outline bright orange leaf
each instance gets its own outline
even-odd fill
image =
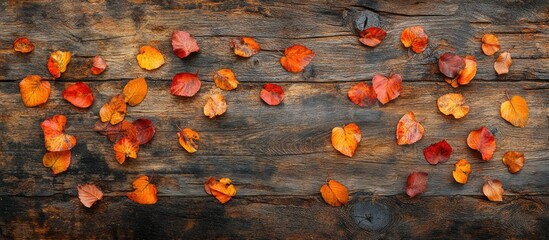
[[[522,128],[526,126],[529,116],[529,113],[527,104],[524,98],[520,96],[514,96],[501,104],[500,111],[501,117],[510,123],[514,126]]]
[[[486,56],[487,55],[490,56],[494,54],[501,49],[500,48],[500,47],[498,39],[492,34],[484,34],[481,41],[482,41],[482,50]]]
[[[147,143],[152,139],[156,132],[152,122],[149,119],[143,118],[136,120],[132,122],[132,124],[135,128],[137,132],[137,138],[136,138],[140,146]]]
[[[41,122],[41,127],[43,130],[45,142],[45,146],[48,151],[53,152],[57,152],[66,151],[72,149],[76,144],[76,138],[71,135],[65,134],[66,117],[63,115],[55,115]]]
[[[213,117],[219,116],[225,113],[227,109],[227,105],[224,97],[222,94],[218,93],[211,96],[209,98],[203,110],[204,114],[210,118],[215,118]]]
[[[43,157],[43,166],[51,169],[54,175],[58,174],[67,170],[70,164],[71,160],[71,152],[72,151],[68,150],[67,151],[51,152],[47,152]]]
[[[302,71],[312,60],[315,55],[313,51],[304,46],[300,45],[294,45],[285,49],[284,56],[280,60],[281,66],[289,72],[297,73]]]
[[[469,176],[471,172],[471,166],[469,162],[465,159],[461,159],[455,163],[455,169],[453,172],[453,176],[456,182],[463,184],[466,184]]]
[[[34,46],[31,41],[27,38],[25,37],[21,37],[23,38],[18,38],[14,41],[13,46],[14,50],[18,52],[25,53],[29,53],[33,51],[34,50]]]
[[[236,195],[237,192],[236,189],[232,183],[231,179],[227,178],[223,178],[219,179],[219,183],[215,178],[211,177],[206,181],[204,185],[204,189],[206,193],[213,196],[222,204],[223,204],[229,201],[232,197]]]
[[[266,83],[263,87],[260,93],[260,96],[263,101],[267,104],[271,106],[275,106],[278,105],[284,100],[285,96],[284,90],[279,85],[268,83]]]
[[[347,204],[349,200],[349,196],[348,189],[342,184],[334,180],[329,180],[328,182],[323,185],[320,189],[320,191],[321,195],[325,202],[332,206],[336,207],[341,206]]]
[[[421,53],[426,49],[428,42],[428,37],[423,28],[424,27],[418,26],[415,26],[404,29],[401,35],[401,41],[406,48],[412,47],[410,48],[416,53]]]
[[[400,94],[402,86],[402,78],[400,74],[393,74],[388,78],[380,74],[376,74],[372,80],[372,84],[376,94],[378,100],[383,104],[385,104],[392,100],[396,99]]]
[[[239,83],[236,78],[232,70],[230,69],[219,69],[214,76],[214,81],[217,87],[218,87],[223,90],[227,90],[227,91],[235,89],[237,87]]]
[[[448,115],[453,115],[455,119],[461,118],[467,115],[469,111],[469,106],[464,105],[465,100],[462,94],[456,93],[449,93],[442,96],[437,99],[437,104],[438,108],[443,114]]]
[[[180,96],[191,97],[195,95],[199,91],[201,87],[201,81],[198,79],[197,74],[182,72],[184,73],[179,73],[174,76],[172,80],[170,91],[171,95]]]
[[[73,105],[80,108],[86,108],[90,107],[93,103],[94,98],[91,90],[88,85],[83,82],[78,82],[68,87],[64,90],[62,94],[63,98],[69,102]]]
[[[247,58],[252,56],[260,52],[260,45],[256,42],[254,38],[248,37],[243,37],[239,39],[232,39],[229,43],[230,46],[233,50],[236,55],[241,57],[245,57]]]
[[[177,133],[179,140],[180,145],[184,148],[187,152],[192,153],[196,152],[198,150],[199,146],[200,137],[198,133],[189,128],[184,128],[184,129]]]
[[[130,200],[140,204],[155,204],[157,201],[157,190],[155,184],[150,183],[149,176],[139,176],[133,183],[134,192],[128,193],[127,196]]]
[[[67,66],[69,63],[71,58],[71,54],[69,51],[65,52],[59,51],[52,52],[48,60],[47,66],[50,73],[53,77],[55,79],[60,77],[62,72],[63,74],[66,70]]]
[[[126,103],[123,97],[119,94],[113,97],[112,97],[110,101],[109,102],[104,104],[100,110],[100,117],[102,122],[109,122],[113,125],[123,121],[124,120],[127,108]]]
[[[117,124],[113,125],[108,122],[102,122],[100,120],[96,122],[93,130],[103,135],[106,135],[111,142],[115,143],[123,137],[126,137],[130,139],[136,139],[139,141],[138,135],[139,133],[136,126],[132,123],[125,120]]]
[[[40,76],[36,75],[27,75],[19,84],[20,91],[23,104],[27,107],[32,107],[37,106],[43,104],[47,102],[49,98],[51,90],[51,84],[47,81],[43,81]]]
[[[125,86],[123,90],[124,99],[128,104],[129,105],[133,107],[142,102],[146,96],[148,89],[148,87],[145,78],[138,78],[136,79],[130,80]]]
[[[374,47],[378,45],[386,36],[386,32],[382,29],[378,27],[370,27],[360,32],[360,42],[367,46],[372,47]]]
[[[81,185],[78,185],[77,190],[78,188],[78,196],[81,202],[85,207],[89,208],[98,201],[102,199],[103,197],[103,193],[96,185],[92,184],[85,184]]]
[[[374,105],[377,101],[377,96],[373,86],[369,86],[366,82],[361,82],[356,84],[350,88],[347,94],[350,101],[357,105],[361,107],[366,107]]]
[[[136,139],[131,139],[125,136],[118,141],[116,143],[113,148],[115,153],[115,158],[120,164],[124,163],[127,157],[135,159],[137,158],[137,153],[139,150],[139,144]]]
[[[194,37],[189,34],[188,32],[182,31],[174,31],[172,34],[172,48],[175,54],[180,58],[184,58],[194,52],[198,52],[200,49]]]
[[[156,69],[160,67],[165,63],[164,58],[161,52],[157,49],[151,46],[146,45],[140,48],[139,53],[136,58],[137,58],[138,64],[141,68],[148,70],[152,70]]]
[[[511,55],[509,51],[503,51],[498,57],[494,63],[494,68],[498,75],[507,74],[509,71],[509,69],[512,64],[512,60]]]
[[[346,125],[342,128],[343,127],[336,127],[332,129],[331,141],[334,148],[344,155],[351,157],[353,156],[358,144],[361,140],[361,132],[359,127],[355,123],[351,123]]]
[[[106,62],[103,58],[99,56],[95,56],[93,60],[93,64],[91,70],[92,74],[97,75],[101,74],[106,68],[107,66]]]
[[[465,85],[469,84],[471,80],[475,77],[477,69],[477,65],[476,60],[474,56],[465,56],[464,58],[465,66],[459,73],[457,77],[453,78],[454,79],[445,77],[445,81],[455,88],[459,86],[460,85]]]
[[[495,179],[493,180],[487,180],[483,186],[483,192],[486,197],[491,201],[503,201],[503,197],[504,189],[503,189],[501,181]]]
[[[491,159],[496,148],[496,142],[495,138],[491,132],[487,128],[483,126],[477,130],[471,131],[468,136],[467,141],[468,146],[472,149],[478,150],[481,154],[483,160],[487,161]]]
[[[413,112],[407,112],[399,121],[397,125],[396,136],[398,145],[412,144],[418,141],[423,137],[424,133],[424,128],[417,120],[416,122],[415,116]]]
[[[428,173],[422,172],[411,172],[407,178],[406,193],[410,198],[412,198],[420,194],[425,192],[427,189],[427,187]]]
[[[525,161],[524,154],[521,152],[511,151],[507,151],[504,155],[502,159],[503,164],[507,166],[510,173],[516,173],[522,169],[524,165]]]

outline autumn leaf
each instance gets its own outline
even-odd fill
[[[386,36],[386,32],[382,29],[378,27],[370,27],[360,32],[360,42],[367,46],[372,47],[374,47],[378,45]]]
[[[137,158],[137,153],[139,150],[139,144],[136,139],[131,139],[125,136],[118,141],[116,143],[113,148],[115,153],[115,158],[120,164],[124,163],[127,157],[135,159]]]
[[[495,138],[491,132],[487,128],[483,126],[477,130],[471,131],[468,136],[467,141],[468,146],[472,149],[478,150],[481,154],[483,160],[487,161],[491,159],[494,152],[496,148],[496,142]]]
[[[56,51],[52,53],[51,54],[48,60],[47,66],[50,73],[54,79],[58,78],[62,75],[60,74],[65,72],[68,64],[69,64],[71,57],[71,53],[69,52]]]
[[[66,117],[63,115],[55,115],[41,122],[41,127],[43,130],[45,142],[45,146],[48,151],[53,152],[57,152],[66,151],[72,149],[76,144],[76,138],[71,135],[65,134]]]
[[[138,140],[138,131],[136,127],[131,123],[125,120],[117,124],[113,125],[108,122],[102,122],[100,120],[96,122],[93,130],[103,135],[106,135],[110,142],[115,143],[123,137],[128,137],[126,138]]]
[[[77,190],[78,188],[78,196],[81,202],[85,207],[89,208],[98,201],[102,199],[103,197],[103,193],[96,185],[92,184],[85,184],[81,185],[78,185]]]
[[[222,178],[218,180],[217,182],[215,178],[211,177],[206,181],[204,185],[204,189],[206,193],[213,196],[222,204],[223,204],[229,201],[232,197],[236,195],[237,192],[236,189],[232,183],[232,180],[228,178]]]
[[[374,87],[370,86],[365,82],[361,82],[356,84],[350,88],[347,94],[350,101],[357,105],[361,107],[368,107],[374,105],[377,101],[377,96]]]
[[[56,175],[67,170],[70,164],[71,160],[71,150],[66,150],[68,151],[48,152],[43,156],[43,166],[51,169],[54,175]]]
[[[341,206],[347,204],[349,200],[349,196],[348,189],[342,184],[334,180],[330,180],[320,188],[320,191],[321,195],[325,202],[332,206],[336,207]]]
[[[197,74],[182,72],[184,73],[179,73],[174,76],[172,80],[170,91],[171,95],[180,96],[191,97],[195,95],[199,91],[201,87],[201,81],[198,79]]]
[[[137,105],[143,101],[146,96],[148,89],[148,87],[145,78],[139,78],[131,80],[130,80],[125,86],[123,90],[124,100],[132,107]]]
[[[383,104],[385,104],[392,100],[396,99],[400,94],[402,86],[402,78],[400,74],[393,74],[388,78],[380,74],[376,74],[372,80],[372,84],[378,100]]]
[[[103,58],[99,56],[95,56],[93,59],[93,64],[91,70],[92,74],[94,75],[98,75],[102,73],[106,68],[107,66],[106,62]]]
[[[136,58],[137,58],[138,64],[141,68],[148,70],[152,70],[156,69],[160,67],[165,63],[164,58],[161,52],[157,49],[151,46],[146,45],[140,48],[139,53]]]
[[[437,104],[438,108],[443,114],[448,115],[453,115],[454,118],[457,119],[461,118],[467,115],[469,111],[469,106],[464,105],[465,100],[462,94],[456,93],[449,93],[442,96],[437,99]]]
[[[452,147],[445,141],[447,140],[443,140],[436,143],[432,144],[424,149],[424,156],[427,162],[432,165],[435,165],[439,163],[443,163],[447,161],[450,157],[452,152]]]
[[[225,113],[227,109],[227,105],[224,97],[222,94],[218,93],[211,96],[209,98],[203,110],[204,114],[210,118],[215,118],[213,117],[219,116]]]
[[[26,37],[22,37],[16,39],[13,44],[13,47],[15,51],[23,53],[29,53],[33,51],[34,50],[34,46],[31,41],[27,38]]]
[[[133,125],[137,131],[136,138],[140,146],[147,143],[152,139],[156,132],[151,120],[145,118],[141,118],[134,121],[133,121],[131,125]]]
[[[503,201],[503,197],[504,189],[503,190],[501,181],[500,181],[496,179],[492,180],[487,180],[483,186],[483,192],[486,197],[491,201]]]
[[[119,94],[113,97],[112,97],[110,101],[109,102],[104,104],[100,110],[100,117],[102,122],[109,122],[113,125],[123,121],[124,120],[127,108],[126,103],[123,97]]]
[[[423,137],[424,133],[424,128],[417,120],[416,122],[415,116],[413,112],[407,112],[399,121],[397,125],[396,136],[398,145],[412,144],[418,141]]]
[[[27,75],[19,84],[20,91],[23,104],[27,107],[34,107],[43,104],[47,102],[49,98],[51,90],[51,84],[47,81],[43,81],[40,76],[36,75]]]
[[[482,50],[484,54],[490,56],[494,54],[498,51],[499,51],[500,47],[498,39],[492,34],[484,34],[481,41],[482,41]]]
[[[415,26],[404,29],[401,35],[401,41],[406,48],[411,48],[416,53],[421,53],[426,49],[428,42],[428,37],[423,28],[424,27],[418,26]]]
[[[520,96],[514,96],[501,104],[500,111],[501,117],[510,123],[514,126],[522,128],[526,126],[528,120],[529,114],[528,107],[525,99]]]
[[[289,72],[297,73],[302,71],[312,60],[315,55],[313,51],[304,46],[300,45],[294,45],[285,49],[284,56],[280,60],[281,66]]]
[[[214,81],[217,87],[218,87],[223,90],[227,90],[227,91],[235,89],[238,85],[239,83],[236,78],[232,70],[230,69],[219,69],[214,76]]]
[[[466,184],[468,180],[468,178],[471,172],[471,166],[469,162],[465,159],[461,159],[455,163],[455,169],[453,172],[453,176],[456,182],[457,182],[461,184]]]
[[[355,123],[351,123],[346,125],[342,128],[343,127],[336,127],[332,129],[331,141],[334,148],[344,155],[351,157],[353,156],[358,144],[361,140],[361,132],[359,127]]]
[[[232,49],[237,56],[244,57],[248,58],[260,52],[260,47],[259,43],[256,42],[254,38],[248,37],[242,37],[239,39],[234,39],[230,40],[229,44]]]
[[[68,87],[64,90],[62,94],[63,98],[69,102],[73,105],[80,108],[86,108],[90,107],[93,103],[94,98],[91,90],[88,85],[83,82],[78,82]]]
[[[458,76],[461,71],[465,68],[465,60],[462,58],[458,56],[448,52],[447,52],[440,56],[438,63],[439,69],[441,73],[450,78],[454,78]]]
[[[494,68],[498,75],[507,74],[509,71],[509,69],[512,64],[512,60],[511,55],[509,51],[503,51],[498,57],[494,63]]]
[[[525,161],[524,154],[521,152],[511,151],[507,151],[504,155],[502,159],[503,164],[507,166],[510,173],[516,173],[522,169],[524,165]]]
[[[409,174],[408,179],[407,177],[406,194],[411,198],[412,198],[420,194],[425,192],[427,188],[427,184],[428,174],[424,172],[417,172],[417,171]]]
[[[267,104],[271,106],[275,106],[278,105],[284,100],[285,96],[284,90],[280,86],[275,84],[268,83],[263,86],[263,87],[260,93],[260,98]]]
[[[200,137],[198,133],[189,128],[185,128],[181,130],[181,131],[177,133],[179,140],[180,145],[189,153],[193,153],[197,151],[199,146]]]
[[[188,32],[182,31],[174,31],[172,34],[172,44],[173,52],[180,58],[184,58],[194,52],[198,52],[200,49],[197,42],[194,37],[189,34]]]
[[[157,190],[155,184],[150,183],[149,176],[139,176],[133,183],[134,192],[128,193],[127,196],[130,200],[140,204],[155,204],[157,201]]]

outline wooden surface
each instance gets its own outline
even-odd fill
[[[119,238],[158,239],[252,238],[279,239],[450,238],[548,238],[549,168],[549,4],[545,1],[515,1],[503,3],[492,1],[379,1],[195,1],[93,0],[77,2],[37,0],[33,1],[3,1],[0,5],[0,174],[0,238],[11,239]],[[121,91],[126,81],[138,77],[147,77],[149,94],[139,106],[129,108],[126,119],[150,118],[158,130],[154,139],[141,147],[138,158],[120,165],[115,161],[111,142],[92,130],[102,104]],[[40,122],[55,114],[66,114],[67,132],[78,137],[69,171],[54,177],[40,162],[45,152]],[[69,50],[74,54],[67,72],[52,84],[52,94],[47,104],[36,108],[25,108],[20,99],[18,83],[25,75],[34,74],[49,77],[46,67],[47,56],[54,50]],[[402,73],[404,81],[401,96],[387,105],[361,109],[349,101],[346,94],[352,83],[371,79],[374,74]],[[470,85],[454,89],[444,82],[436,64],[438,55],[446,51],[474,55],[478,61],[477,75]],[[202,108],[210,93],[221,91],[212,84],[214,71],[224,67],[232,68],[241,84],[235,91],[223,91],[228,103],[228,112],[212,121],[203,115]],[[340,155],[330,144],[331,128],[356,122],[362,128],[363,138],[353,159]],[[512,48],[513,63],[509,75],[497,76],[493,69],[494,56],[482,55],[479,40],[485,32],[496,34],[504,50]],[[499,117],[499,106],[507,93],[525,97],[531,111],[528,125],[522,129],[512,126]],[[418,118],[424,118],[425,137],[417,143],[409,146],[397,146],[394,134],[397,121],[406,111],[413,111]],[[288,73],[277,63],[285,47],[300,43],[312,49],[318,54],[301,74]],[[498,147],[491,162],[482,161],[479,153],[467,148],[466,135],[484,124],[495,133]],[[143,174],[152,175],[160,193],[157,205],[147,206],[135,204],[125,197],[136,177]],[[203,191],[202,184],[209,176],[231,177],[238,189],[237,197],[222,206]],[[172,76],[183,71],[198,72],[203,85],[199,93],[191,99],[169,95],[169,87]],[[441,114],[436,107],[436,98],[450,92],[462,93],[472,110],[464,119],[456,120]],[[348,186],[352,203],[342,208],[331,207],[323,202],[318,191],[328,176]],[[64,86],[77,81],[85,81],[96,95],[91,109],[77,109],[61,98]],[[195,36],[201,48],[200,53],[180,61],[171,51],[170,35],[173,30],[186,30]],[[407,26],[422,25],[429,36],[429,46],[423,54],[409,54],[400,42],[400,33]],[[158,70],[148,72],[140,69],[135,60],[139,47],[145,44],[154,45],[165,54],[166,64]],[[451,161],[432,167],[423,159],[422,148],[445,138],[454,148]],[[228,41],[237,36],[254,36],[262,46],[262,52],[249,59],[238,58],[229,50]],[[429,172],[428,191],[411,200],[403,193],[407,175],[414,170]],[[78,202],[76,185],[94,182],[106,193],[105,199],[89,210]],[[356,31],[373,24],[383,27],[389,34],[377,48],[368,48],[358,42]],[[177,142],[177,126],[191,128],[201,133],[201,149],[191,156]],[[260,100],[259,91],[266,82],[279,82],[287,96],[281,106],[269,107]],[[480,188],[487,177],[503,181],[505,194],[503,203],[488,202]],[[527,162],[519,174],[511,175],[500,161],[505,151],[523,151]],[[472,173],[466,186],[458,185],[452,178],[453,163],[463,157],[472,163]],[[35,51],[26,56],[12,51],[13,39],[27,35],[36,45]],[[94,55],[102,55],[110,66],[102,75],[94,76],[88,71]]]

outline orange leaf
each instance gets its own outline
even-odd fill
[[[289,72],[297,73],[302,71],[312,60],[315,55],[313,51],[304,46],[300,45],[294,45],[285,49],[284,56],[280,60],[281,66]]]
[[[524,154],[520,152],[512,151],[507,151],[502,158],[503,164],[507,166],[510,173],[516,173],[522,169],[524,165],[525,161]]]
[[[372,84],[378,99],[382,104],[385,104],[392,100],[396,99],[400,94],[402,86],[402,78],[400,74],[396,74],[389,76],[389,78],[379,74],[376,74],[372,80]]]
[[[131,123],[125,120],[117,124],[113,125],[108,122],[101,122],[100,120],[96,122],[93,130],[103,135],[106,135],[110,142],[115,143],[123,137],[125,136],[131,140],[134,139],[138,139],[138,132],[137,128]]]
[[[198,79],[197,74],[182,72],[184,73],[179,73],[174,76],[172,80],[170,91],[171,95],[180,96],[191,97],[195,95],[200,89],[201,85],[201,81]]]
[[[117,142],[116,143],[113,148],[115,153],[115,159],[121,164],[125,163],[126,157],[127,157],[135,159],[137,158],[137,153],[139,150],[139,144],[136,139],[131,139],[125,136],[124,136]]]
[[[47,66],[50,73],[53,77],[55,79],[60,77],[62,73],[66,71],[67,66],[69,63],[71,58],[71,54],[69,51],[65,52],[60,51],[56,51],[52,53],[51,54],[48,60]]]
[[[146,96],[148,89],[148,87],[145,78],[139,78],[131,80],[125,85],[125,86],[123,90],[124,99],[131,107],[135,106],[143,101]]]
[[[398,145],[412,144],[418,141],[423,137],[424,133],[424,127],[420,123],[415,120],[415,116],[413,112],[407,112],[399,121],[397,125],[396,136]]]
[[[23,53],[29,53],[33,51],[34,50],[34,46],[28,38],[24,37],[20,38],[17,38],[14,42],[13,47],[15,51]]]
[[[477,69],[477,65],[476,60],[474,56],[465,56],[464,58],[465,62],[465,66],[463,70],[461,70],[458,77],[457,78],[457,82],[461,85],[465,85],[469,84],[476,74]]]
[[[269,83],[268,83],[263,86],[263,87],[260,93],[260,96],[263,101],[267,104],[271,106],[275,106],[278,105],[284,100],[285,96],[284,90],[278,85]]]
[[[157,190],[155,185],[149,182],[149,176],[139,176],[133,183],[134,192],[128,193],[127,196],[130,200],[140,204],[155,204],[157,201]]]
[[[360,34],[360,42],[367,46],[372,47],[374,47],[378,45],[386,36],[386,32],[382,29],[378,27],[370,27],[368,28],[363,30]]]
[[[500,47],[498,39],[492,34],[484,34],[481,41],[482,41],[482,50],[486,56],[487,55],[490,56],[494,54],[498,51],[499,51]]]
[[[218,87],[223,90],[227,90],[227,91],[235,89],[238,85],[239,83],[235,77],[234,72],[230,69],[219,69],[214,76],[214,81],[217,87]]]
[[[356,84],[350,88],[347,94],[350,101],[357,105],[361,107],[366,107],[374,105],[377,101],[377,96],[375,91],[373,87],[364,82],[361,82]]]
[[[525,99],[520,96],[513,96],[512,98],[502,103],[500,109],[501,117],[503,118],[514,126],[519,127],[525,127],[527,123],[529,115],[528,107]]]
[[[123,121],[125,116],[127,107],[123,97],[119,94],[111,98],[110,102],[104,104],[100,110],[100,117],[102,122],[109,122],[113,125]]]
[[[133,121],[131,125],[135,127],[136,131],[137,131],[136,138],[140,146],[147,143],[152,139],[156,132],[154,127],[152,123],[153,122],[148,119],[144,118],[143,118]]]
[[[259,53],[260,49],[260,45],[256,42],[254,38],[248,37],[243,37],[239,39],[232,39],[229,43],[230,47],[233,49],[234,53],[238,56],[245,57],[247,58]]]
[[[361,132],[359,127],[355,123],[351,123],[346,125],[342,128],[343,127],[336,127],[332,129],[332,133],[331,138],[332,146],[341,153],[349,157],[353,156],[358,144],[361,140]]]
[[[407,178],[406,193],[410,198],[412,198],[422,193],[423,193],[427,190],[427,186],[428,174],[424,172],[411,172]]]
[[[43,157],[43,163],[44,167],[50,168],[52,171],[54,175],[58,174],[67,170],[70,164],[71,158],[71,152],[72,151],[68,150],[67,151],[51,152],[47,152]]]
[[[210,177],[206,182],[204,185],[205,192],[213,196],[222,204],[223,204],[229,201],[232,197],[236,195],[236,189],[232,183],[231,179],[227,178],[221,178],[218,183],[213,177]]]
[[[156,69],[160,67],[165,63],[164,58],[161,52],[157,49],[151,46],[146,45],[140,48],[139,53],[136,58],[137,58],[138,64],[141,68],[148,70],[152,70]]]
[[[88,85],[82,82],[78,82],[68,87],[64,90],[62,94],[63,98],[69,102],[73,105],[80,108],[87,108],[91,106],[93,102],[94,98],[91,90],[88,86]]]
[[[75,146],[76,142],[76,138],[71,135],[65,134],[66,117],[63,115],[55,115],[45,120],[41,124],[41,128],[43,129],[46,149],[51,152],[56,152],[65,151],[69,150]]]
[[[78,188],[78,196],[81,202],[85,207],[90,208],[95,203],[103,198],[103,193],[98,187],[93,184],[84,184],[82,185],[78,185],[77,190]]]
[[[222,94],[218,93],[211,96],[209,98],[203,110],[204,114],[210,118],[215,118],[213,117],[219,116],[226,112],[227,108],[227,105],[224,97]]]
[[[424,27],[418,26],[415,26],[404,29],[401,35],[401,41],[406,48],[407,48],[411,47],[414,52],[417,53],[421,53],[426,49],[428,41],[428,37],[423,28]]]
[[[502,184],[499,180],[495,179],[493,180],[488,180],[483,186],[483,192],[485,196],[487,196],[490,201],[503,201],[503,197],[504,189],[502,188]]]
[[[453,172],[453,176],[456,182],[463,184],[466,184],[469,176],[471,172],[471,166],[469,162],[465,159],[461,159],[455,163],[455,169]]]
[[[448,93],[438,98],[437,101],[438,108],[443,114],[448,115],[453,115],[455,119],[461,118],[467,115],[469,111],[469,106],[464,105],[465,101],[463,95],[456,93]]]
[[[95,56],[93,60],[93,65],[91,69],[92,74],[97,75],[101,74],[106,68],[107,66],[106,62],[103,58],[99,56]]]
[[[468,136],[467,141],[468,146],[472,149],[478,150],[482,155],[483,160],[487,161],[491,159],[496,148],[496,142],[495,138],[491,132],[487,128],[483,126],[477,130],[471,131]]]
[[[32,107],[40,105],[46,103],[49,97],[51,90],[51,84],[47,81],[42,81],[41,77],[37,75],[27,75],[19,84],[20,91],[23,104],[27,107]]]
[[[189,128],[186,128],[177,133],[179,140],[180,145],[184,148],[187,152],[192,153],[196,152],[198,150],[200,138],[198,133]]]
[[[503,51],[498,57],[494,63],[494,68],[498,75],[507,74],[509,71],[510,66],[512,65],[512,61],[510,52],[506,51]]]
[[[172,48],[175,54],[180,58],[184,58],[194,52],[198,52],[200,49],[194,37],[191,36],[188,32],[182,31],[174,31],[172,34]]]
[[[325,202],[332,206],[338,207],[347,204],[349,200],[349,196],[348,189],[342,184],[334,180],[330,180],[320,188],[320,192]]]

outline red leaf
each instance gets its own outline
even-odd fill
[[[137,132],[137,139],[139,143],[139,145],[142,145],[147,143],[152,139],[155,134],[155,129],[152,123],[153,122],[148,119],[142,118],[140,119],[134,120],[132,124],[135,128]]]
[[[82,82],[78,82],[78,83],[72,85],[65,89],[62,94],[63,98],[75,106],[81,108],[87,108],[91,106],[93,102],[94,98],[91,89],[86,84]]]
[[[427,187],[427,182],[428,174],[424,172],[413,172],[408,176],[406,190],[406,194],[411,198],[412,198],[426,191]]]
[[[200,89],[201,85],[201,81],[198,79],[197,74],[188,73],[184,71],[183,73],[179,73],[174,76],[171,85],[170,91],[172,95],[179,96],[191,97],[195,95]]]
[[[263,88],[260,93],[260,96],[263,101],[269,105],[274,106],[279,105],[283,100],[285,96],[285,94],[283,90],[279,85],[267,83],[263,87]]]
[[[364,82],[360,82],[350,88],[347,94],[350,101],[357,105],[361,107],[366,107],[374,105],[377,101],[377,96],[375,91],[373,87]]]
[[[452,152],[452,148],[451,147],[446,141],[447,140],[443,140],[441,141],[433,144],[429,146],[424,149],[424,154],[425,158],[429,164],[436,165],[436,164],[446,162],[450,157]]]
[[[360,35],[360,42],[367,46],[372,47],[374,47],[378,45],[385,38],[387,34],[386,33],[383,29],[376,27],[369,27],[361,32]]]
[[[200,49],[195,39],[188,32],[182,31],[174,31],[172,34],[172,47],[174,52],[179,58],[183,58],[187,57],[190,53],[197,52],[200,50]]]
[[[101,74],[106,68],[107,66],[106,62],[103,58],[99,56],[95,56],[93,60],[93,65],[91,69],[92,74],[97,75]]]
[[[439,61],[438,63],[440,72],[444,74],[446,76],[453,79],[453,78],[457,77],[460,73],[465,67],[465,60],[462,58],[458,56],[448,52],[447,52],[440,56]]]
[[[312,60],[315,54],[312,50],[304,46],[300,45],[294,45],[285,49],[284,56],[280,60],[281,65],[289,72],[297,73],[302,71]]]
[[[375,91],[377,95],[378,100],[383,104],[385,104],[390,101],[396,99],[400,94],[402,86],[402,78],[400,74],[396,74],[392,75],[388,78],[380,74],[376,74],[372,80],[372,84]]]
[[[472,149],[478,150],[481,154],[483,160],[488,161],[491,159],[496,148],[496,142],[495,138],[491,132],[487,128],[483,126],[477,130],[471,131],[468,136],[467,141],[468,146]]]

